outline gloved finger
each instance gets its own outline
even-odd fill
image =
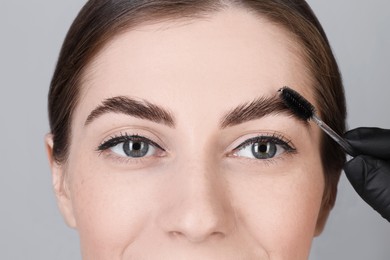
[[[344,137],[360,154],[365,155],[370,155],[381,159],[388,160],[390,159],[390,130],[386,129],[376,128],[360,127],[362,128],[357,128],[349,131],[345,133]]]
[[[390,222],[390,163],[379,159],[368,156],[359,156],[346,163],[344,170],[348,179],[356,191],[362,198],[366,202],[386,219]]]

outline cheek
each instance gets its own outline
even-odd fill
[[[74,163],[69,167],[69,173],[71,176],[70,185],[73,207],[80,239],[83,255],[87,259],[94,259],[98,256],[103,259],[113,259],[112,257],[119,257],[120,252],[135,239],[149,220],[150,215],[148,212],[149,205],[152,201],[156,201],[153,197],[153,181],[148,181],[140,175],[135,174],[131,174],[131,178],[124,177],[124,173],[118,173],[107,167],[96,165],[96,161],[85,159],[85,155],[83,160],[73,160]]]
[[[324,180],[321,165],[319,160],[312,160],[310,164],[301,165],[300,167],[291,167],[284,173],[267,172],[264,176],[244,180],[241,178],[236,178],[234,187],[246,187],[239,190],[233,189],[234,193],[236,207],[239,214],[240,221],[252,235],[270,254],[278,259],[303,259],[307,258],[315,230],[318,215],[320,208],[324,187]]]

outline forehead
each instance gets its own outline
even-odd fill
[[[210,108],[214,111],[221,111],[234,105],[262,95],[272,95],[279,88],[285,85],[290,85],[310,99],[310,78],[300,54],[301,50],[291,33],[261,17],[255,16],[241,9],[233,8],[211,14],[206,18],[183,21],[162,22],[138,27],[115,37],[105,47],[93,60],[87,70],[81,92],[82,98],[81,106],[90,111],[104,99],[114,96],[125,95],[147,99],[166,106],[177,112],[182,111],[185,115],[185,109],[202,111],[201,107],[208,107],[203,113],[209,113]]]

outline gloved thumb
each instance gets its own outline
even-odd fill
[[[348,179],[356,191],[361,197],[365,201],[385,218],[390,222],[390,163],[373,157],[361,155],[355,158],[346,163],[344,167],[344,170]]]

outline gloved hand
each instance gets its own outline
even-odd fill
[[[390,222],[390,130],[375,128],[358,128],[347,132],[344,137],[360,155],[345,163],[344,170],[348,179],[356,191],[362,198],[366,202],[386,219]]]

